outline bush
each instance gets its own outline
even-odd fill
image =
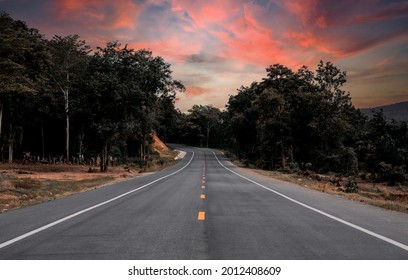
[[[402,166],[394,166],[390,164],[384,163],[386,162],[382,162],[379,164],[379,168],[378,179],[381,181],[385,181],[387,182],[389,186],[395,186],[399,183],[403,183],[405,180],[406,175]]]
[[[345,186],[345,190],[343,190],[347,193],[357,193],[358,191],[358,186],[356,182],[351,180],[348,180],[348,181]]]
[[[225,158],[230,159],[235,159],[235,155],[231,152],[229,151],[225,151],[224,154]]]
[[[296,162],[292,163],[291,164],[290,162],[289,167],[292,173],[297,173],[301,171],[301,170],[298,163]]]
[[[278,171],[286,174],[291,174],[292,172],[292,170],[288,167],[284,167],[286,168],[282,168],[278,169]]]
[[[344,147],[339,149],[334,153],[330,155],[322,155],[321,157],[322,165],[319,171],[323,173],[326,173],[330,171],[341,173],[346,176],[355,175],[358,173],[358,159],[356,154],[352,148]]]

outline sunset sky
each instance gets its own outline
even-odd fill
[[[93,47],[105,45],[107,41],[117,40],[136,49],[145,48],[151,49],[154,55],[159,55],[172,65],[174,78],[182,81],[187,90],[178,96],[177,107],[184,112],[194,104],[210,104],[223,109],[229,96],[236,94],[236,89],[266,76],[265,68],[278,62],[295,70],[304,64],[314,70],[320,60],[332,62],[347,73],[348,79],[345,90],[350,92],[355,107],[368,107],[393,103],[408,100],[408,1],[356,0],[288,0],[227,0],[223,1],[149,0],[0,0],[0,10],[7,12],[15,19],[23,20],[31,27],[39,29],[45,36],[77,34]]]

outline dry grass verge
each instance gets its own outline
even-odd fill
[[[87,191],[107,184],[134,177],[139,176],[143,173],[161,170],[175,164],[174,158],[178,152],[170,151],[165,151],[161,156],[149,161],[147,165],[142,168],[130,165],[126,166],[122,166],[110,167],[108,172],[99,172],[97,167],[91,167],[92,173],[89,166],[68,165],[64,164],[57,165],[39,164],[31,164],[27,165],[17,164],[0,164],[0,213],[18,208],[32,205],[70,195],[76,193]]]
[[[313,178],[307,177],[297,174],[287,174],[275,171],[268,171],[256,169],[251,169],[259,174],[281,180],[286,181],[308,188],[331,194],[338,195],[353,200],[380,207],[391,210],[408,213],[408,187],[403,185],[394,187],[391,187],[384,183],[374,183],[355,178],[358,188],[356,193],[349,193],[345,192],[343,186],[347,182],[348,178],[341,180],[342,188],[331,183],[330,182],[330,177],[328,176],[319,175]]]

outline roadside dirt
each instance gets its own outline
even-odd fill
[[[96,168],[92,168],[92,173],[88,173],[90,166],[54,165],[43,165],[39,164],[33,165],[7,164],[0,164],[0,213],[13,209],[35,204],[46,201],[55,199],[75,193],[85,191],[111,183],[140,175],[139,173],[125,170],[124,167],[113,167],[108,172],[102,173],[98,172]]]
[[[256,173],[292,183],[308,188],[335,195],[342,196],[349,199],[391,210],[408,213],[408,186],[403,185],[395,186],[389,186],[385,183],[375,183],[360,179],[352,178],[339,178],[335,176],[322,175],[313,173],[301,174],[290,174],[274,171],[268,171],[256,169],[251,169],[256,172]],[[345,191],[345,186],[350,179],[357,184],[357,191],[349,193]]]
[[[152,147],[161,155],[153,158],[143,167],[132,165],[109,167],[108,172],[99,172],[99,167],[91,166],[60,164],[56,165],[46,164],[10,164],[0,163],[0,213],[19,208],[55,199],[77,193],[86,191],[124,180],[136,177],[151,172],[161,170],[176,163],[174,159],[177,155],[177,152],[171,150],[156,137]]]

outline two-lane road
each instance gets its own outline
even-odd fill
[[[298,186],[257,175],[250,171],[238,168],[226,161],[221,153],[205,149],[183,147],[187,154],[181,162],[173,167],[160,172],[115,184],[84,193],[5,213],[0,214],[0,259],[408,259],[408,215],[385,210],[302,188]]]

